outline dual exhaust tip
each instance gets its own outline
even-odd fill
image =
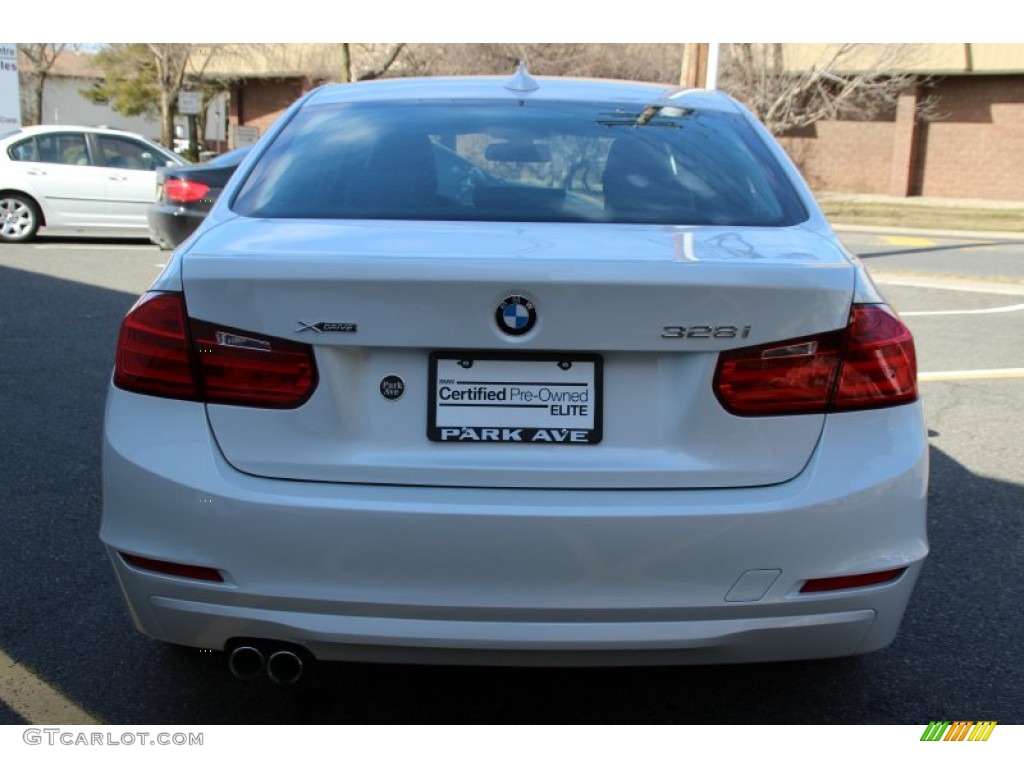
[[[230,652],[228,658],[229,669],[236,678],[244,680],[252,680],[265,673],[272,682],[283,685],[295,684],[302,677],[305,665],[300,654],[288,649],[281,649],[266,652],[255,645],[241,644]]]

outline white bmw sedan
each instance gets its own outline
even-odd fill
[[[172,165],[186,165],[187,161],[139,135],[117,130],[91,127],[46,125],[13,130],[0,135],[0,242],[23,242],[31,240],[40,230],[45,234],[148,238],[147,212],[154,202],[156,193],[156,168]]]
[[[312,659],[557,665],[726,663],[844,656],[881,649],[894,639],[926,553],[927,446],[911,335],[833,233],[797,171],[771,137],[746,110],[724,94],[623,83],[533,78],[394,80],[319,88],[299,100],[245,160],[206,221],[122,322],[106,415],[102,536],[138,629],[165,642],[226,651],[235,674],[293,681]]]

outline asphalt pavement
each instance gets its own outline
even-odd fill
[[[166,255],[146,243],[48,241],[0,248],[0,336],[6,353],[0,368],[0,425],[5,435],[0,493],[5,534],[0,539],[0,649],[31,679],[99,721],[115,724],[291,723],[927,723],[932,720],[996,720],[1000,723],[1024,723],[1024,457],[1019,436],[1024,428],[1024,312],[1006,308],[1024,303],[1024,244],[996,238],[844,231],[843,238],[864,260],[916,335],[922,372],[950,374],[920,384],[931,435],[930,535],[932,551],[895,644],[878,653],[833,661],[739,666],[615,669],[507,669],[323,664],[293,689],[232,679],[221,655],[165,646],[135,632],[97,536],[100,506],[100,439],[104,401],[119,320],[160,269]],[[19,703],[0,674],[0,723],[46,722],[38,705]]]

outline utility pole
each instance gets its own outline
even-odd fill
[[[720,43],[687,43],[684,44],[681,64],[680,85],[686,88],[700,88],[713,89],[717,88]]]
[[[684,43],[680,76],[680,86],[688,88],[704,88],[707,81],[709,45],[708,43]]]

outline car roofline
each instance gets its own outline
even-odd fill
[[[90,126],[67,124],[48,124],[44,125],[23,126],[19,129],[22,134],[34,134],[61,131],[69,131],[96,132],[120,135],[151,140],[143,134],[122,129],[111,128],[100,126]]]

